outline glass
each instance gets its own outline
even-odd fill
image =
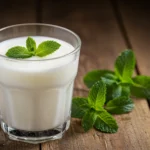
[[[53,25],[41,24],[36,23],[32,24],[23,24],[15,25],[0,29],[0,43],[6,40],[18,37],[31,36],[42,36],[56,38],[64,41],[70,44],[74,47],[73,51],[63,56],[49,59],[34,60],[18,59],[13,59],[0,55],[0,104],[1,126],[4,132],[7,133],[10,139],[20,141],[31,143],[41,143],[50,140],[60,139],[66,130],[69,128],[70,122],[71,105],[73,89],[74,80],[77,74],[79,57],[81,44],[80,38],[73,32],[65,28]],[[47,68],[42,71],[40,70],[46,66],[49,68]],[[53,65],[56,64],[57,63],[60,65]]]

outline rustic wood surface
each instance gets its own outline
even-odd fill
[[[150,64],[149,62],[150,48],[149,44],[150,36],[148,31],[150,22],[146,21],[149,19],[148,8],[148,4],[145,6],[142,2],[133,0],[132,4],[130,1],[94,0],[91,2],[75,0],[73,1],[66,0],[64,1],[58,0],[54,2],[53,0],[44,0],[42,1],[38,0],[30,3],[30,1],[24,2],[15,2],[13,10],[10,6],[9,14],[1,4],[0,6],[0,16],[1,18],[0,27],[16,23],[31,22],[42,22],[60,25],[68,28],[76,32],[82,38],[82,44],[79,71],[76,79],[75,86],[74,95],[83,96],[87,96],[87,89],[84,85],[82,79],[85,73],[93,69],[113,69],[113,63],[119,52],[120,52],[126,48],[133,48],[136,54],[138,64],[137,68],[140,73],[150,75]],[[143,99],[144,100],[134,100],[136,106],[132,113],[115,116],[119,125],[119,131],[115,134],[107,134],[99,132],[93,129],[86,133],[84,133],[82,128],[78,119],[72,119],[71,126],[63,138],[63,139],[38,145],[22,144],[24,143],[10,141],[7,137],[6,138],[1,130],[0,133],[0,150],[150,150],[150,141],[149,143],[150,135],[150,113],[147,101]],[[19,6],[25,7],[23,9],[19,8],[14,11],[12,11]],[[28,12],[22,17],[23,12]],[[24,10],[26,6],[28,10]]]
[[[144,1],[144,2],[140,0],[129,1],[131,0],[122,1],[118,0],[118,6],[120,13],[122,17],[123,23],[126,30],[127,35],[130,42],[133,50],[135,51],[138,65],[139,66],[139,70],[141,74],[150,75],[150,33],[149,35],[150,27],[150,5],[149,1]]]

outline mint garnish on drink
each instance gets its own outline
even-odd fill
[[[39,44],[37,48],[36,45],[36,43],[34,39],[30,37],[28,37],[26,41],[26,47],[18,46],[13,47],[8,50],[6,54],[6,56],[10,57],[11,58],[23,58],[21,59],[28,58],[34,56],[36,56],[43,57],[48,55],[51,54],[57,50],[58,50],[61,45],[58,43],[54,41],[45,41]]]
[[[133,73],[135,68],[136,60],[133,51],[129,50],[126,50],[120,54],[116,60],[114,66],[114,71],[106,70],[94,70],[87,73],[84,77],[84,82],[87,87],[90,88],[88,98],[73,98],[72,107],[72,117],[82,119],[82,126],[84,129],[86,131],[93,127],[100,131],[109,133],[113,133],[117,132],[118,127],[116,121],[110,114],[122,114],[127,113],[133,110],[134,104],[131,99],[131,95],[137,98],[145,98],[150,100],[150,77],[148,76],[140,75],[133,77]]]
[[[60,44],[54,41],[45,41],[40,44],[39,45],[35,52],[36,55],[40,57],[41,57],[51,54],[57,50],[60,46]]]
[[[26,48],[27,48],[29,52],[35,52],[36,50],[36,43],[34,39],[30,37],[28,37],[26,41]]]
[[[27,58],[32,57],[33,54],[28,51],[25,47],[17,46],[11,48],[7,51],[6,55],[11,58]]]

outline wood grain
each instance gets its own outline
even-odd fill
[[[118,0],[118,7],[122,17],[124,25],[126,29],[129,40],[131,41],[132,47],[135,52],[140,73],[142,74],[149,75],[150,75],[150,65],[149,61],[150,51],[150,36],[149,32],[150,28],[150,5],[149,1],[143,0],[144,1],[136,0],[131,0],[133,1],[125,0],[122,1]]]
[[[86,88],[83,83],[82,79],[85,74],[89,71],[93,69],[113,69],[113,64],[115,59],[119,52],[120,52],[126,48],[125,42],[119,29],[119,25],[117,24],[116,19],[113,13],[112,6],[108,0],[100,0],[102,1],[95,0],[91,2],[84,1],[66,1],[68,2],[60,1],[52,1],[44,0],[42,6],[43,4],[43,22],[60,25],[68,28],[74,31],[81,37],[82,43],[81,55],[80,60],[79,71],[76,79],[75,86],[76,91],[75,92],[75,96],[85,95],[84,91]],[[150,136],[150,130],[149,126],[150,122],[150,117],[149,108],[147,104],[146,100],[135,100],[135,108],[132,113],[118,116],[115,116],[119,125],[119,131],[115,134],[107,134],[99,132],[93,129],[86,133],[84,133],[81,127],[80,120],[72,119],[71,127],[67,132],[62,140],[59,140],[42,144],[42,150],[81,150],[123,150],[150,150],[150,144],[149,140]]]
[[[80,64],[84,64],[79,66],[79,70],[77,78],[75,85],[76,88],[81,88],[81,89],[85,88],[82,80],[85,73],[90,70],[99,68],[104,69],[104,68],[113,69],[113,63],[116,57],[119,52],[126,48],[123,39],[121,38],[121,34],[118,30],[118,25],[114,22],[114,18],[112,10],[110,4],[108,0],[104,0],[98,1],[99,0],[94,0],[94,2],[90,3],[86,1],[81,1],[77,0],[65,2],[60,0],[54,1],[43,0],[43,19],[42,21],[47,23],[60,25],[70,29],[77,33],[80,37],[82,41],[81,55],[80,60]]]
[[[35,1],[25,0],[20,1],[18,0],[11,0],[7,1],[1,1],[0,4],[0,28],[6,26],[14,24],[22,23],[35,22],[36,22],[36,8]],[[39,150],[39,145],[32,145],[19,142],[10,141],[4,134],[2,130],[0,130],[0,150]]]

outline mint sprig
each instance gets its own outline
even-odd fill
[[[7,51],[6,56],[10,57],[11,58],[23,58],[21,59],[28,58],[34,56],[36,56],[43,57],[53,53],[60,48],[61,45],[58,43],[54,41],[45,41],[40,44],[39,45],[37,49],[36,47],[36,43],[34,39],[30,37],[28,37],[26,41],[26,49],[25,47],[17,46],[11,48]]]
[[[104,109],[104,105],[106,100],[106,84],[101,81],[97,81],[92,87],[87,98],[73,98],[72,105],[72,117],[82,119],[82,127],[83,127],[85,131],[87,131],[94,126],[97,130],[99,130],[103,132],[108,132],[113,133],[117,131],[118,127],[116,122],[114,118]]]
[[[139,75],[134,77],[132,77],[135,67],[135,62],[136,62],[134,53],[130,50],[126,50],[120,54],[117,58],[114,65],[114,71],[106,70],[94,70],[87,73],[84,77],[84,82],[87,87],[90,88],[88,98],[80,98],[74,98],[72,104],[72,117],[78,118],[82,119],[82,125],[85,131],[86,131],[93,127],[103,132],[114,133],[118,131],[118,126],[115,120],[111,114],[121,114],[128,113],[133,110],[134,104],[130,97],[130,96],[134,96],[138,98],[145,98],[150,100],[150,77],[148,76]],[[76,102],[81,103],[81,105],[77,105]],[[85,100],[83,105],[83,99]],[[77,113],[79,115],[73,115]]]
[[[139,76],[133,77],[132,78],[135,67],[135,56],[132,50],[124,50],[117,58],[115,62],[114,68],[115,72],[107,70],[109,71],[106,72],[112,72],[103,74],[104,70],[94,70],[86,74],[84,78],[84,82],[87,87],[91,88],[93,84],[95,84],[97,81],[102,80],[106,83],[107,87],[107,100],[105,101],[109,101],[110,100],[112,95],[115,95],[114,92],[116,88],[120,88],[126,85],[126,89],[128,89],[125,94],[129,96],[132,95],[138,98],[143,98],[150,99],[150,77],[146,76]],[[110,73],[112,77],[111,79],[110,77]],[[123,94],[122,92],[122,96],[126,96]],[[93,78],[94,80],[91,79]],[[109,73],[109,77],[108,75]],[[100,73],[101,72],[103,73]]]

